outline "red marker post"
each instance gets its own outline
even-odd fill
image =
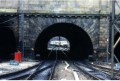
[[[22,54],[19,50],[18,52],[15,52],[14,56],[14,60],[18,62],[21,62]]]

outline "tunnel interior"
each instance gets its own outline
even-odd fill
[[[114,52],[115,54],[119,61],[120,61],[120,43],[119,41],[114,50]],[[120,36],[120,33],[116,33],[114,40],[114,42],[115,44]]]
[[[70,49],[70,44],[68,40],[64,37],[60,36],[56,36],[52,38],[51,38],[48,43],[47,49],[51,51],[55,51],[54,50],[65,52],[63,51],[69,51]]]
[[[0,27],[0,61],[8,60],[13,59],[13,55],[16,50],[17,46],[16,45],[15,37],[13,32],[10,28],[6,27]]]
[[[35,55],[36,59],[40,59],[38,60],[45,59],[56,59],[56,55],[57,57],[57,59],[62,60],[83,60],[88,59],[88,56],[93,54],[93,46],[90,38],[88,34],[81,28],[73,24],[67,23],[58,23],[54,24],[48,27],[41,32],[38,37],[35,44]],[[51,38],[55,37],[56,36],[60,36],[64,37],[69,41],[70,45],[70,50],[68,51],[64,51],[64,54],[63,52],[59,50],[55,51],[55,50],[52,51],[47,49],[48,43]],[[50,53],[51,51],[51,53],[50,57],[48,57]]]

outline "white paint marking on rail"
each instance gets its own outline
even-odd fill
[[[67,72],[72,72],[74,76],[75,80],[79,80],[79,77],[77,73],[73,68],[72,71],[67,68],[70,66],[66,60],[65,63],[66,65],[65,70],[69,71]]]
[[[79,80],[79,76],[78,76],[77,72],[76,72],[73,70],[72,69],[74,76],[75,80],[79,81],[77,80]]]
[[[69,65],[68,62],[65,61],[66,66],[65,69],[66,70],[69,72],[73,72],[72,71],[68,69]]]

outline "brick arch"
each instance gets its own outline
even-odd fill
[[[16,39],[14,33],[12,29],[8,27],[0,27],[0,59],[4,60],[8,60],[13,59],[13,55],[16,50],[17,50]]]
[[[95,49],[97,45],[98,47],[98,41],[99,37],[98,32],[99,34],[99,19],[89,18],[73,17],[45,17],[43,16],[39,17],[34,17],[29,19],[29,26],[30,28],[25,29],[28,31],[30,31],[31,35],[30,33],[28,38],[33,38],[34,40],[29,39],[28,41],[32,42],[28,45],[31,47],[33,47],[35,45],[35,41],[41,32],[45,29],[51,25],[55,24],[56,23],[67,23],[74,24],[79,27],[80,27],[85,31],[87,32],[91,39],[93,43]],[[34,32],[33,30],[34,28]]]
[[[47,46],[48,42],[52,37],[57,36],[61,36],[66,37],[69,41],[71,45],[70,44],[71,48],[71,51],[70,49],[69,54],[67,54],[69,58],[69,59],[76,60],[84,60],[88,58],[88,56],[93,54],[93,46],[90,38],[88,34],[81,28],[76,25],[68,23],[58,23],[51,25],[42,31],[39,35],[35,43],[35,55],[38,54],[40,54],[41,57],[38,59],[47,59],[47,57],[49,53],[48,49],[47,51]],[[59,54],[58,58],[61,59],[65,59],[65,57],[63,55]],[[52,58],[49,59],[55,59],[55,58],[54,54]]]

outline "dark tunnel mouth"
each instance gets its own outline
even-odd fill
[[[114,50],[114,52],[115,54],[119,61],[120,61],[120,43],[119,41]],[[115,34],[114,42],[115,44],[120,36],[120,33],[119,32]]]
[[[14,37],[14,32],[8,27],[0,27],[0,39],[1,37],[0,42],[0,61],[5,61],[10,60],[14,58],[14,53],[16,50],[17,49],[15,35]]]
[[[49,40],[53,37],[58,36],[62,36],[66,38],[70,43],[71,48],[69,52],[69,53],[68,55],[66,51],[66,53],[68,57],[69,58],[67,58],[61,54],[59,54],[61,52],[58,52],[58,58],[58,59],[63,60],[83,60],[88,59],[88,56],[93,54],[93,46],[90,38],[88,34],[81,28],[73,24],[69,23],[58,23],[54,24],[48,27],[41,32],[38,37],[35,43],[35,53],[36,59],[42,60],[45,59],[55,59],[55,52],[53,52],[52,56],[48,58],[47,55],[48,57],[49,51],[47,49],[47,44]]]

